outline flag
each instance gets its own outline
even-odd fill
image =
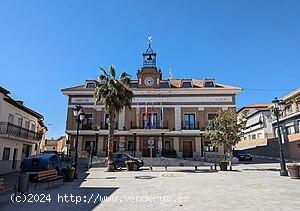
[[[148,117],[148,112],[147,101],[146,104],[145,110],[144,123],[144,128],[147,128],[148,126],[148,119],[147,121]]]
[[[162,102],[160,102],[160,126],[162,129],[163,125],[163,114],[164,116],[163,111]]]
[[[136,114],[136,127],[139,127],[139,123],[140,109],[137,101]]]
[[[152,101],[151,115],[151,127],[155,126],[154,125],[154,114],[153,103]]]

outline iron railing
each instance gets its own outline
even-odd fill
[[[11,137],[19,139],[25,139],[35,141],[37,141],[41,139],[41,134],[38,133],[30,130],[13,124],[8,122],[0,122],[0,134],[3,134],[8,136]]]

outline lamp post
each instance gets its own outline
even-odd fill
[[[286,166],[284,156],[282,140],[281,133],[280,134],[279,120],[280,112],[282,112],[282,109],[279,107],[282,105],[282,101],[278,99],[277,100],[277,96],[271,103],[272,103],[271,112],[272,110],[273,114],[276,118],[277,124],[277,128],[278,142],[279,146],[280,162],[280,168],[281,166],[280,172],[280,176],[288,176],[288,171],[287,173]]]
[[[200,131],[201,145],[201,157],[204,157],[204,152],[203,147],[204,149],[203,139],[203,135]]]
[[[162,131],[161,136],[162,146],[162,150],[161,155],[163,158],[165,155],[165,150],[164,139],[164,135],[165,135]]]
[[[83,107],[79,105],[76,105],[73,111],[75,119],[77,123],[76,139],[75,144],[75,153],[74,162],[75,162],[74,166],[75,168],[74,179],[77,179],[78,177],[77,173],[78,163],[78,143],[79,133],[80,123],[84,120],[85,116],[83,109]]]
[[[136,156],[136,139],[137,133],[134,132],[133,135],[134,141],[134,143],[133,146],[134,144],[133,149],[133,155]]]

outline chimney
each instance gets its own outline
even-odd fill
[[[19,100],[16,101],[16,102],[21,105],[25,104],[24,103],[23,101]]]

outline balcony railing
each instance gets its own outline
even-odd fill
[[[169,129],[169,123],[168,121],[164,121],[163,127],[162,125],[161,127],[158,123],[158,125],[148,126],[144,126],[142,125],[138,126],[134,123],[136,122],[131,121],[130,124],[130,129]]]
[[[100,124],[100,128],[98,129],[103,130],[108,130],[108,124],[104,122],[101,122]],[[118,127],[118,122],[119,121],[115,122],[115,128],[117,131]]]
[[[183,122],[181,122],[182,128],[182,130],[200,130],[199,121],[197,121],[197,124],[193,124],[189,123],[191,124],[186,124]]]
[[[19,139],[25,139],[35,141],[37,141],[41,139],[41,134],[38,133],[22,127],[12,124],[8,122],[0,122],[0,134],[3,134],[8,136],[11,137]]]

